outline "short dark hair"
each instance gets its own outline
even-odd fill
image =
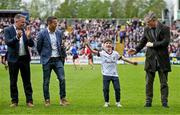
[[[47,24],[51,23],[52,21],[53,20],[58,18],[54,16],[49,16],[47,19]]]
[[[27,17],[21,14],[16,14],[14,17],[14,19],[26,18]]]
[[[157,20],[156,14],[154,12],[150,11],[149,10],[148,14],[145,15],[144,20],[146,23],[151,20]]]
[[[105,38],[104,43],[109,42],[113,43],[112,42],[112,40],[110,39],[106,39]]]

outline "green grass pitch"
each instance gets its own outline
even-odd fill
[[[180,114],[180,65],[172,66],[172,71],[169,75],[168,79],[169,87],[169,104],[170,108],[166,109],[161,106],[160,95],[160,87],[158,74],[156,72],[156,76],[154,84],[154,94],[153,105],[151,108],[147,108],[143,107],[145,102],[145,74],[143,65],[134,66],[132,65],[118,65],[119,76],[120,80],[121,90],[121,100],[122,108],[117,108],[115,105],[115,100],[114,91],[111,82],[110,89],[110,108],[103,108],[104,100],[103,102],[102,79],[100,65],[95,65],[95,69],[91,70],[89,66],[85,65],[83,66],[83,70],[75,70],[72,65],[65,65],[66,82],[66,86],[67,98],[70,102],[70,105],[63,107],[59,105],[59,93],[58,82],[56,76],[53,71],[51,75],[50,87],[51,107],[45,107],[43,98],[42,81],[42,68],[40,64],[31,64],[31,78],[33,90],[33,97],[35,106],[33,108],[29,108],[26,106],[24,93],[21,76],[20,75],[18,80],[19,98],[19,106],[15,108],[9,108],[10,101],[9,86],[9,79],[8,72],[5,70],[3,65],[0,65],[0,114]]]

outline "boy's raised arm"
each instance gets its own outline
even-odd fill
[[[127,59],[123,56],[122,56],[121,60],[122,60],[130,64],[137,65],[139,63],[131,61]]]
[[[92,49],[87,41],[86,40],[85,45],[87,45],[87,46],[91,51],[93,53],[97,55],[99,54],[99,52],[95,50]]]

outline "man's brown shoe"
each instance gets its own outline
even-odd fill
[[[66,100],[68,99],[62,98],[60,101],[60,105],[65,106],[71,104]]]
[[[10,104],[10,107],[17,107],[18,105],[18,103],[14,103]]]
[[[32,102],[28,102],[27,105],[29,107],[34,107],[34,104]]]
[[[50,100],[48,99],[45,100],[45,105],[46,107],[50,106]]]

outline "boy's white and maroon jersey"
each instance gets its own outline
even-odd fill
[[[98,56],[102,57],[101,58],[101,71],[103,75],[111,76],[115,76],[118,77],[117,66],[117,62],[121,57],[117,51],[112,51],[111,55],[110,53],[109,55],[106,51],[102,50],[103,51],[100,51]]]

